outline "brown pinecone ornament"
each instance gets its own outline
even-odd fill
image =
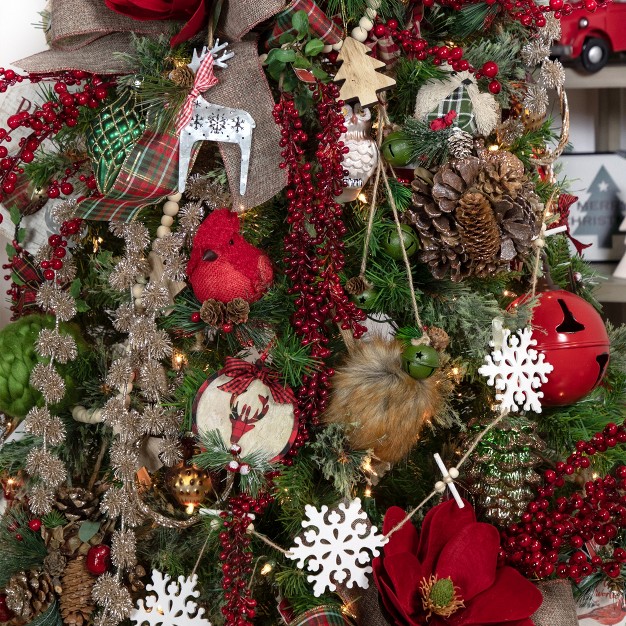
[[[94,609],[92,598],[92,589],[96,580],[86,568],[85,557],[80,556],[67,564],[62,581],[62,591],[60,599],[60,610],[64,623],[68,626],[81,626],[88,621]]]
[[[471,134],[464,131],[458,127],[454,127],[448,141],[449,153],[452,157],[462,159],[471,156],[473,151],[473,137]]]
[[[469,191],[461,197],[456,213],[461,239],[465,251],[472,261],[490,261],[496,258],[500,249],[500,232],[490,201],[480,192]]]
[[[479,173],[475,184],[476,189],[493,201],[497,201],[505,195],[516,197],[524,185],[525,181],[523,164],[512,154],[505,151],[496,151],[493,156],[489,156],[487,161],[481,169]]]
[[[46,610],[54,600],[54,592],[52,582],[49,575],[39,569],[33,569],[13,575],[5,589],[7,606],[20,618],[29,621]]]
[[[540,222],[535,209],[532,196],[518,195],[514,197],[506,195],[499,200],[493,203],[494,212],[499,223],[502,235],[500,258],[507,263],[517,257],[525,255],[532,245],[533,240],[540,232]]]
[[[475,157],[468,157],[463,159],[453,159],[442,166],[435,175],[433,180],[432,197],[437,203],[441,211],[449,213],[454,211],[461,197],[473,184],[481,170],[481,161]]]

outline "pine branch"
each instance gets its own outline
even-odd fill
[[[41,439],[27,434],[23,439],[11,441],[0,446],[0,473],[5,473],[10,475],[14,475],[19,471],[24,469],[26,458],[32,448],[41,444]]]
[[[423,61],[400,57],[395,67],[396,86],[391,93],[389,104],[391,115],[400,120],[414,112],[417,94],[420,88],[427,82],[433,80],[444,80],[449,73],[434,64],[430,58]]]
[[[0,544],[2,548],[0,552],[0,587],[5,586],[14,573],[42,564],[44,559],[47,555],[47,549],[41,534],[30,530],[28,524],[30,518],[26,510],[20,506],[14,506],[3,516],[0,525]],[[23,538],[19,541],[15,534],[20,534]]]
[[[426,167],[430,167],[436,165],[440,165],[447,161],[449,147],[448,142],[451,132],[450,128],[437,131],[431,130],[427,122],[411,118],[407,118],[402,129],[407,139],[410,149],[410,161],[413,162],[418,160]]]
[[[453,20],[449,23],[450,33],[453,38],[464,39],[476,33],[484,32],[487,19],[496,16],[499,9],[498,5],[490,5],[486,3],[480,2],[478,3],[465,5],[461,10],[456,12]]]
[[[321,362],[311,357],[310,353],[311,351],[309,346],[303,346],[300,339],[292,331],[288,331],[286,335],[282,337],[276,337],[273,345],[270,351],[271,361],[274,368],[281,373],[281,378],[289,387],[296,388],[300,386],[305,376],[309,376],[320,369]]]

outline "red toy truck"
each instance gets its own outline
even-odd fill
[[[564,59],[580,59],[584,68],[591,73],[596,72],[607,64],[611,52],[618,52],[626,50],[626,2],[615,1],[591,14],[583,8],[575,10],[568,16],[561,18],[562,34],[561,40],[552,49],[553,54]]]

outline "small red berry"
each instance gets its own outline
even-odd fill
[[[498,73],[499,69],[497,64],[492,61],[488,61],[483,65],[482,70],[482,74],[490,78],[494,78]]]
[[[37,518],[34,518],[29,521],[29,528],[34,532],[35,532],[39,531],[42,525],[42,524],[41,520]]]
[[[499,93],[501,93],[500,92],[502,88],[501,83],[497,80],[493,80],[489,83],[488,88],[491,93],[495,95]]]
[[[199,312],[193,312],[190,317],[191,321],[194,323],[198,323],[201,321],[201,317]]]

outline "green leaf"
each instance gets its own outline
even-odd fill
[[[12,206],[10,209],[10,217],[13,224],[17,225],[20,221],[22,216],[19,210],[16,206]]]
[[[26,232],[27,232],[25,228],[20,228],[18,229],[17,238],[18,242],[23,242],[26,236]]]
[[[318,67],[313,67],[312,72],[315,77],[319,80],[327,80],[329,77],[328,73]]]
[[[82,286],[80,278],[75,278],[72,282],[70,286],[69,292],[71,296],[76,300],[79,296],[81,292],[81,286]]]
[[[9,260],[12,259],[15,254],[15,250],[11,243],[7,243],[9,244],[6,244],[5,250]]]
[[[91,308],[84,299],[77,299],[76,302],[76,308],[77,312],[82,313],[91,310]]]
[[[19,286],[24,285],[24,281],[19,278],[16,273],[13,272],[11,276],[12,276],[12,281]]]
[[[303,56],[299,54],[293,64],[294,69],[295,68],[304,69],[309,69],[311,66],[311,62]]]
[[[268,66],[268,72],[274,80],[278,81],[286,66],[286,64],[282,62],[278,61],[272,61]]]
[[[294,15],[292,19],[292,27],[297,31],[300,36],[306,35],[309,31],[309,19],[307,13],[303,10],[298,10]]]
[[[285,44],[292,43],[296,40],[294,35],[290,32],[289,31],[284,33],[279,37],[279,42],[281,45]]]
[[[266,61],[266,64],[270,65],[272,62],[277,61],[284,63],[289,63],[295,61],[296,57],[296,51],[289,49],[276,48],[269,51]]]
[[[80,526],[78,535],[80,540],[85,543],[89,542],[100,529],[100,523],[91,521],[85,521]]]
[[[284,91],[290,92],[294,90],[299,83],[299,81],[293,72],[294,71],[290,71],[285,73],[282,86]]]
[[[315,56],[319,55],[324,47],[324,42],[319,39],[311,39],[306,45],[304,51],[305,55],[310,56]]]

